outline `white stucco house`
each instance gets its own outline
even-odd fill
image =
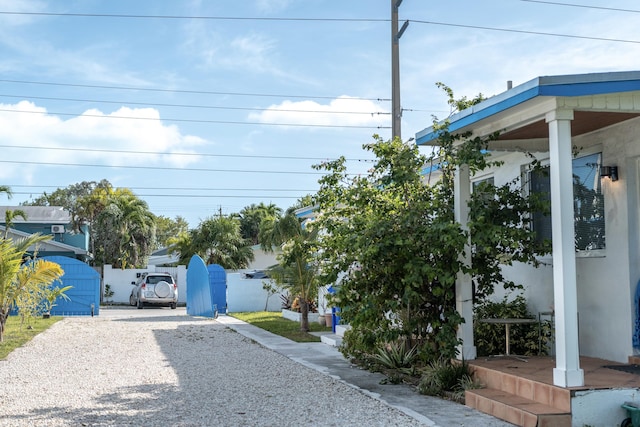
[[[507,273],[525,285],[525,295],[533,312],[555,311],[555,367],[553,371],[553,384],[562,387],[582,386],[585,382],[579,356],[595,357],[625,363],[639,351],[633,344],[638,320],[636,294],[640,273],[640,71],[593,74],[539,77],[486,100],[451,117],[449,130],[454,133],[472,132],[473,136],[486,136],[499,130],[500,138],[489,146],[492,155],[504,161],[503,166],[473,177],[465,167],[459,167],[456,184],[456,214],[459,221],[466,222],[466,200],[475,181],[491,178],[499,186],[522,173],[530,160],[524,153],[530,152],[550,168],[546,180],[528,176],[524,191],[536,191],[536,187],[550,189],[551,215],[549,227],[539,226],[540,233],[549,233],[553,243],[553,252],[539,269],[523,265],[509,268]],[[457,285],[458,310],[467,320],[458,334],[465,341],[461,353],[467,360],[476,358],[473,342],[471,288],[468,278],[460,276]],[[577,221],[574,211],[582,207],[574,195],[574,178],[601,202],[586,221]],[[429,127],[416,134],[417,145],[437,145],[437,134]]]

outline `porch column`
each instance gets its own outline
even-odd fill
[[[460,325],[457,331],[457,338],[462,340],[462,345],[458,347],[458,359],[471,360],[476,358],[477,354],[476,348],[474,344],[473,325],[473,302],[472,281],[470,275],[459,272],[456,279],[455,293],[456,297],[456,308],[458,312],[464,319],[464,323]],[[470,198],[470,175],[468,165],[462,165],[457,168],[455,176],[454,187],[454,202],[455,220],[461,225],[463,229],[468,230],[468,221],[469,213],[468,202]],[[471,265],[470,242],[469,240],[465,246],[465,252],[462,262],[467,265]]]
[[[553,265],[555,321],[556,365],[553,371],[554,385],[562,387],[584,386],[584,374],[579,361],[576,267],[574,220],[572,158],[571,121],[573,117],[573,110],[554,110],[546,115],[549,131],[550,173]]]

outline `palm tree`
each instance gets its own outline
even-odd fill
[[[0,342],[3,341],[6,321],[12,308],[23,294],[34,288],[42,288],[47,287],[62,276],[64,272],[58,264],[40,259],[28,264],[23,263],[29,249],[41,242],[49,239],[52,237],[35,234],[26,238],[15,241],[6,239],[0,240]]]
[[[240,222],[236,218],[212,217],[201,222],[198,228],[193,232],[191,237],[193,247],[200,256],[209,264],[218,264],[227,269],[238,269],[247,268],[249,264],[255,257],[248,241],[242,237],[240,230]]]
[[[4,193],[6,194],[8,199],[11,199],[13,194],[11,189],[9,186],[1,185],[0,186],[0,193]]]
[[[279,265],[269,270],[270,274],[277,283],[290,291],[292,295],[298,299],[301,315],[301,331],[308,332],[309,328],[308,314],[309,310],[308,302],[317,296],[317,269],[315,259],[316,248],[315,246],[317,233],[302,227],[301,223],[294,213],[294,209],[290,208],[283,217],[264,222],[261,228],[261,245],[264,250],[270,251],[275,246],[281,245],[283,251],[278,257]]]
[[[179,253],[179,264],[187,265],[191,257],[198,252],[197,248],[194,245],[193,240],[196,230],[192,230],[188,232],[181,232],[178,236],[172,237],[167,240],[168,247],[167,248],[168,253]]]
[[[7,239],[9,230],[13,225],[13,220],[18,217],[20,217],[24,220],[28,219],[25,211],[19,209],[11,210],[7,209],[5,212],[5,227],[4,238]]]
[[[242,237],[249,240],[254,244],[260,243],[259,234],[261,223],[265,220],[279,217],[282,213],[282,209],[272,203],[267,205],[262,202],[258,205],[252,204],[242,209],[238,215],[240,220]]]
[[[118,190],[109,196],[105,207],[98,216],[99,237],[105,263],[111,263],[116,267],[124,268],[128,265],[142,266],[150,254],[155,237],[155,216],[149,211],[147,203],[135,196],[128,190]]]

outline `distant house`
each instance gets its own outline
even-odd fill
[[[14,218],[8,232],[8,238],[17,239],[38,233],[52,236],[51,240],[41,243],[38,250],[40,256],[64,256],[84,261],[90,260],[91,256],[89,249],[89,229],[87,225],[82,225],[79,231],[72,229],[71,214],[62,207],[52,206],[0,206],[0,233],[4,235],[6,228],[6,211],[22,210],[26,215],[26,219],[19,217]]]

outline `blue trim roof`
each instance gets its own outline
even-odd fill
[[[539,77],[486,100],[454,115],[450,119],[449,131],[454,132],[518,105],[540,96],[559,97],[572,97],[636,91],[640,90],[640,72],[635,70],[630,72],[619,72],[575,75],[557,76],[547,76]],[[436,139],[438,135],[433,130],[433,126],[416,133],[416,144],[424,145]]]

